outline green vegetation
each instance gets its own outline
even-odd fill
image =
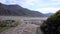
[[[9,26],[14,27],[22,23],[21,21],[16,21],[16,22],[11,24],[11,25]]]
[[[2,20],[4,21],[0,21],[0,33],[13,27],[15,27],[23,22],[19,21],[15,21],[7,20]]]
[[[0,33],[11,28],[13,27],[3,27],[1,28],[0,29]]]
[[[48,18],[40,27],[42,32],[45,34],[60,34],[60,10],[58,10],[57,13],[56,13]]]

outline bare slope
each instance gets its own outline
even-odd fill
[[[45,15],[37,11],[33,11],[22,7],[18,5],[7,5],[0,3],[0,15],[5,16],[33,16],[40,17],[44,17]]]

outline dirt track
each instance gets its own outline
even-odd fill
[[[36,30],[38,26],[33,24],[28,24],[22,23],[22,24],[12,28],[1,33],[0,34],[36,34]]]

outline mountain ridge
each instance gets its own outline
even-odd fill
[[[47,17],[45,15],[40,12],[27,9],[22,7],[18,5],[7,5],[0,3],[0,15],[5,16],[25,16],[38,17]]]

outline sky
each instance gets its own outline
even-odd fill
[[[27,9],[38,11],[42,13],[54,13],[60,9],[60,0],[0,0],[0,2],[8,5],[11,4],[17,4],[25,8],[29,8]]]

